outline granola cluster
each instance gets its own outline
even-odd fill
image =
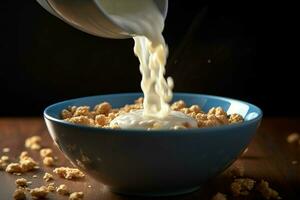
[[[142,97],[136,100],[135,100],[134,104],[126,105],[124,107],[118,108],[113,109],[109,102],[103,102],[97,105],[92,109],[88,106],[69,106],[68,108],[61,111],[61,115],[62,119],[71,123],[90,126],[105,128],[119,128],[119,127],[110,125],[111,121],[118,116],[129,112],[134,110],[138,110],[143,108],[143,99]],[[229,115],[220,107],[213,107],[206,113],[197,105],[187,106],[183,99],[175,102],[171,105],[171,109],[175,111],[179,111],[193,118],[197,121],[199,128],[207,127],[211,127],[230,124],[235,123],[240,123],[244,120],[242,116],[238,114],[233,114]],[[182,128],[188,128],[183,124]]]

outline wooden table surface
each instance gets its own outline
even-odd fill
[[[286,143],[286,136],[292,132],[300,132],[300,119],[274,118],[266,118],[263,121],[259,130],[249,146],[248,151],[241,156],[234,164],[238,164],[244,166],[245,170],[245,177],[249,177],[258,181],[264,179],[270,182],[271,187],[277,190],[283,199],[297,199],[300,195],[300,145]],[[43,120],[39,118],[0,118],[0,155],[4,155],[1,150],[5,147],[10,148],[9,156],[12,160],[16,160],[21,151],[25,150],[24,141],[27,137],[34,135],[40,135],[43,139],[42,144],[43,146],[52,148],[59,159],[57,166],[71,166],[60,151],[55,147],[47,131]],[[257,192],[252,192],[249,196],[237,198],[230,195],[230,183],[233,179],[228,177],[224,173],[211,180],[199,190],[190,194],[172,197],[156,198],[154,199],[179,200],[185,200],[200,199],[198,200],[210,199],[217,192],[222,192],[228,194],[228,199],[263,199]],[[76,181],[65,180],[55,176],[55,185],[65,183],[73,191],[83,191],[85,196],[84,199],[93,200],[93,199],[108,200],[147,199],[147,198],[124,196],[114,194],[106,190],[105,186],[98,182],[87,176],[84,180]],[[0,200],[7,200],[12,199],[12,195],[15,189],[15,181],[19,176],[9,174],[0,170]],[[33,172],[29,172],[21,176],[33,182],[30,187],[36,187],[47,184],[42,179],[44,172],[52,172],[53,168],[41,166],[40,169]],[[28,150],[30,155],[39,162],[41,161],[38,151]],[[55,193],[51,193],[48,199],[68,199],[67,197],[59,195]],[[299,164],[292,164],[293,160],[297,160]],[[39,176],[36,178],[31,177],[35,174]]]

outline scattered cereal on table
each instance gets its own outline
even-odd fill
[[[49,192],[46,186],[40,186],[42,187],[35,188],[30,190],[30,193],[32,197],[37,199],[41,198],[45,198],[48,194]]]
[[[53,180],[53,175],[49,173],[46,172],[43,177],[43,179],[47,182],[51,180]]]
[[[54,192],[55,190],[55,188],[54,183],[49,183],[47,187],[48,191],[50,192]]]
[[[69,199],[70,200],[79,200],[83,199],[84,194],[82,193],[84,192],[74,192],[70,194]]]
[[[289,134],[286,139],[288,143],[293,143],[299,141],[300,143],[300,134],[296,132]]]
[[[268,182],[264,180],[261,180],[261,181],[257,187],[257,190],[261,193],[264,198],[269,199],[281,199],[281,197],[280,197],[278,192],[275,190],[271,188],[270,187]]]
[[[44,158],[43,159],[43,164],[47,166],[53,166],[54,165],[54,161],[53,157],[48,156]]]
[[[12,163],[8,164],[5,171],[9,173],[21,173],[22,171],[21,165],[18,163]]]
[[[21,179],[17,179],[15,182],[16,185],[22,187],[26,187],[27,185],[27,180],[24,178],[19,178]]]
[[[66,179],[81,178],[85,177],[84,173],[79,170],[80,169],[75,168],[63,167],[58,167],[60,168],[55,168],[53,171],[53,172],[61,177]]]
[[[40,144],[41,140],[42,140],[40,136],[34,136],[27,138],[25,141],[25,147],[30,149],[33,150],[37,150],[41,149],[41,145]]]
[[[8,162],[9,161],[9,157],[5,155],[4,155],[2,156],[1,156],[0,160],[5,161],[3,162]]]
[[[240,179],[235,179],[234,182],[231,183],[231,190],[234,196],[238,196],[243,195],[245,196],[249,194],[249,192],[253,189],[255,182],[255,181],[249,178],[238,178]]]
[[[63,195],[69,195],[70,193],[66,185],[64,184],[62,184],[58,186],[56,191],[57,191],[58,194]]]
[[[294,165],[298,164],[298,161],[297,160],[293,160],[291,163]]]
[[[10,148],[6,147],[5,146],[2,150],[3,153],[9,153],[10,152]]]
[[[50,157],[53,156],[53,152],[52,149],[48,148],[44,148],[40,150],[40,156],[43,158],[50,156]]]
[[[14,200],[25,200],[26,198],[26,197],[25,193],[23,189],[16,189],[13,195]]]
[[[227,200],[226,195],[222,193],[219,193],[219,192],[213,196],[211,200]]]

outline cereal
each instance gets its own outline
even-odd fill
[[[29,171],[34,170],[37,165],[37,162],[35,161],[30,157],[25,157],[22,159],[20,159],[20,164],[22,171],[22,172],[26,172]]]
[[[73,117],[73,113],[70,111],[66,109],[63,109],[61,113],[61,117],[64,119],[67,119]]]
[[[2,150],[3,153],[9,153],[10,152],[10,148],[6,147],[5,146]]]
[[[59,167],[61,168],[56,168],[52,171],[61,177],[66,179],[81,178],[85,177],[84,173],[79,170],[80,169],[65,167]]]
[[[46,172],[43,177],[43,179],[47,182],[51,180],[53,180],[53,175],[49,173]]]
[[[49,192],[46,186],[40,186],[42,187],[31,189],[30,192],[31,196],[36,199],[43,198],[45,198],[48,194]]]
[[[73,113],[73,117],[82,116],[89,116],[91,115],[90,111],[90,107],[88,106],[79,106],[76,110],[74,114]]]
[[[7,166],[5,171],[9,173],[21,173],[22,171],[21,165],[18,163],[11,163],[8,165]]]
[[[234,177],[243,177],[245,172],[245,168],[244,167],[241,163],[237,162],[235,164],[230,167],[230,168],[225,171],[225,173],[227,176]]]
[[[25,200],[26,198],[26,197],[25,193],[23,189],[16,189],[13,195],[13,198],[16,200]]]
[[[217,194],[213,196],[211,200],[227,200],[226,195],[222,193],[220,193],[218,192]]]
[[[112,109],[111,105],[107,102],[102,102],[104,103],[101,103],[95,106],[94,110],[95,110],[97,114],[103,114],[107,115],[110,111]]]
[[[48,156],[52,156],[53,152],[52,149],[48,148],[44,148],[40,150],[40,155],[43,159],[44,158]]]
[[[287,138],[286,139],[288,143],[294,143],[299,140],[300,143],[300,137],[299,133],[295,132],[290,134],[289,134]]]
[[[8,162],[9,161],[9,157],[5,155],[4,155],[2,156],[1,156],[0,160],[2,160],[4,162]]]
[[[110,122],[118,116],[127,113],[131,111],[138,110],[143,108],[143,97],[137,99],[134,104],[126,105],[118,109],[112,109],[111,105],[107,102],[100,103],[93,108],[95,109],[90,111],[90,108],[87,106],[82,106],[73,108],[71,112],[70,108],[62,110],[61,114],[63,119],[68,122],[81,125],[92,126],[96,127],[117,129],[120,128],[117,124],[110,124]],[[243,117],[238,114],[232,114],[228,116],[226,112],[220,107],[213,107],[205,114],[198,105],[192,105],[188,108],[183,100],[175,101],[171,106],[172,111],[179,111],[193,118],[197,121],[199,128],[206,127],[213,127],[223,125],[228,125],[234,123],[239,123],[243,122]],[[192,128],[191,127],[183,125],[177,125],[175,128],[176,129]]]
[[[234,182],[231,183],[231,190],[234,196],[244,195],[245,196],[249,194],[249,190],[250,191],[253,189],[255,182],[254,180],[247,178],[241,178],[239,179],[235,179]]]
[[[84,116],[76,116],[78,117],[74,117],[66,119],[65,120],[72,123],[82,125],[88,125],[86,126],[94,125],[94,120],[89,118],[90,117]]]
[[[17,179],[15,182],[16,185],[22,187],[26,187],[27,185],[27,180],[24,178],[19,178],[21,179]]]
[[[79,200],[83,199],[83,195],[84,197],[83,192],[74,192],[70,194],[69,199],[70,200]]]
[[[55,190],[55,188],[54,183],[49,183],[47,187],[48,191],[50,192],[54,192]]]
[[[229,122],[232,123],[239,123],[243,122],[243,117],[241,115],[237,114],[231,114],[229,118]]]
[[[27,151],[23,151],[23,153],[22,151],[19,157],[20,160],[27,159],[25,158],[29,157],[29,155]]]
[[[43,159],[43,164],[47,166],[53,166],[54,164],[54,159],[52,157],[48,156]]]
[[[257,189],[262,195],[265,199],[281,199],[281,197],[279,196],[278,192],[273,189],[269,187],[269,183],[267,181],[261,180],[260,184],[257,187]]]
[[[32,150],[39,150],[41,147],[40,143],[41,141],[41,137],[39,136],[34,136],[27,138],[25,142],[25,147],[26,147]]]
[[[5,170],[8,164],[0,159],[0,170]]]
[[[171,109],[174,110],[178,111],[181,110],[181,109],[186,107],[186,105],[184,101],[182,100],[180,100],[175,102],[171,105]]]
[[[66,185],[64,184],[62,184],[58,186],[57,190],[56,190],[58,194],[63,195],[68,195],[70,193]]]

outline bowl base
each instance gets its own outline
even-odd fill
[[[181,195],[189,193],[191,193],[200,189],[200,186],[195,186],[197,187],[186,188],[172,191],[158,192],[136,192],[119,190],[112,188],[108,188],[111,192],[122,195],[133,196],[146,196],[150,197],[167,196],[172,196]]]

